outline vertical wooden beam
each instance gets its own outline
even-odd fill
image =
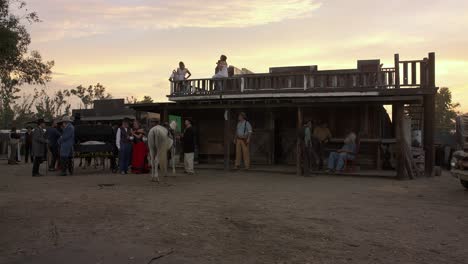
[[[226,109],[225,108],[223,120],[224,118],[224,170],[228,171],[230,168],[230,153],[231,139],[230,116],[230,109]]]
[[[267,121],[269,126],[268,129],[270,134],[269,147],[269,164],[272,165],[275,163],[275,126],[273,109],[268,109],[267,116],[268,120]]]
[[[382,108],[383,108],[383,105],[378,107],[377,116],[378,124],[378,128],[377,135],[379,139],[382,139],[383,137],[382,128],[384,116],[385,113]],[[382,169],[381,152],[381,147],[382,147],[381,143],[378,143],[377,146],[377,153],[378,157],[377,162],[377,169],[380,170]]]
[[[428,62],[428,87],[431,88],[435,88],[435,53],[431,52],[433,53],[429,53]]]
[[[301,158],[300,153],[301,155],[300,143],[298,138],[296,135],[296,172],[299,177],[301,174]],[[302,109],[303,108],[299,107],[297,109],[297,131],[302,128],[303,118]]]
[[[435,125],[434,121],[435,109],[435,94],[424,95],[424,138],[425,160],[425,174],[427,178],[433,175],[433,172],[435,160],[434,135]],[[428,88],[432,89],[436,88],[435,85],[435,53],[429,53],[427,68],[428,66]]]
[[[412,62],[411,67],[411,83],[412,85],[416,85],[417,83],[417,77],[416,70],[417,64],[416,62]]]
[[[400,88],[400,68],[399,54],[395,54],[394,56],[394,60],[395,76],[395,88],[398,89]]]
[[[426,88],[427,86],[427,69],[428,59],[424,57],[423,62],[420,63],[420,84],[421,88]]]
[[[403,81],[404,85],[408,85],[408,62],[404,62],[403,65]]]
[[[424,98],[424,130],[423,134],[424,138],[425,162],[425,174],[427,178],[433,175],[434,159],[435,152],[434,143],[434,134],[435,126],[434,122],[435,108],[435,95],[425,95]]]
[[[162,116],[160,116],[161,122],[159,123],[163,124],[165,122],[169,122],[169,117],[168,117],[169,115],[167,107],[164,107],[163,110]]]
[[[404,115],[403,108],[403,104],[401,103],[396,103],[394,104],[393,104],[394,120],[392,120],[394,124],[395,134],[396,139],[397,143],[396,155],[397,157],[397,169],[396,167],[397,174],[397,178],[400,179],[404,179],[408,176],[405,175],[404,169],[403,150],[403,146],[402,146],[404,138],[402,137],[403,121]]]

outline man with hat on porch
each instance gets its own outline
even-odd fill
[[[47,145],[48,141],[46,138],[45,130],[46,126],[44,119],[38,119],[36,123],[37,123],[37,127],[34,129],[32,137],[32,151],[34,158],[32,172],[32,176],[35,177],[44,176],[39,173],[39,168],[41,163],[46,159]]]
[[[242,158],[244,163],[246,169],[250,169],[250,156],[249,149],[250,139],[252,132],[252,126],[247,120],[246,114],[243,112],[241,112],[238,117],[238,122],[236,130],[235,145],[236,143],[236,152],[235,169],[239,169]]]
[[[67,169],[71,174],[72,172],[71,162],[73,158],[73,147],[75,143],[75,139],[74,126],[72,125],[72,121],[69,116],[65,116],[61,119],[63,130],[62,136],[59,138],[58,142],[60,145],[60,152],[61,176],[67,176]]]

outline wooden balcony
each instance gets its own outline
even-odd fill
[[[369,95],[379,91],[403,88],[424,88],[428,86],[428,79],[431,62],[427,59],[408,61],[399,61],[399,55],[395,54],[395,67],[391,68],[373,67],[363,67],[359,69],[317,71],[297,73],[272,73],[237,75],[232,77],[213,79],[209,78],[199,79],[192,79],[184,81],[171,82],[169,99],[173,101],[208,100],[254,98],[270,98],[328,96],[335,96],[339,93],[346,96]]]

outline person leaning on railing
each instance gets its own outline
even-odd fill
[[[215,70],[215,74],[212,78],[214,79],[227,78],[229,77],[228,70],[227,58],[225,55],[221,55],[220,58],[216,64],[217,64],[217,66]],[[223,85],[221,81],[215,81],[215,90],[223,90]]]

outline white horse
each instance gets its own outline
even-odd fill
[[[173,144],[173,139],[169,135],[168,129],[161,125],[157,125],[150,130],[148,134],[148,145],[150,153],[151,164],[152,168],[152,181],[156,181],[159,182],[158,167],[159,166],[163,175],[166,176],[167,174],[168,152],[171,148]]]

